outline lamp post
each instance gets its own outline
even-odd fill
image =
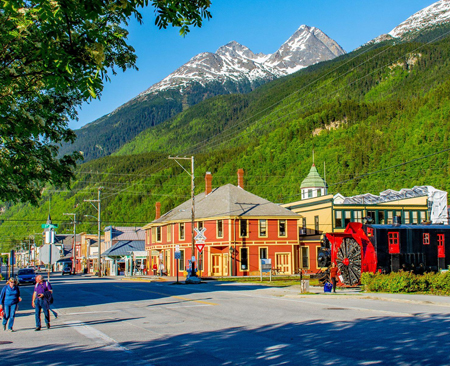
[[[97,210],[98,214],[98,219],[97,217],[98,225],[98,276],[102,278],[101,263],[101,192],[103,188],[104,187],[99,187],[98,190],[98,199],[96,200],[83,200],[86,202],[90,202],[95,209]],[[98,207],[97,207],[92,203],[94,202],[98,203]]]
[[[73,216],[74,233],[72,251],[72,273],[75,274],[75,269],[76,261],[75,257],[76,239],[76,213],[63,213],[63,215],[72,216]]]

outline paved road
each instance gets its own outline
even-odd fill
[[[436,305],[425,300],[410,301],[408,297],[387,297],[381,300],[351,295],[299,295],[297,289],[277,289],[255,285],[211,282],[198,285],[176,285],[165,282],[135,282],[74,276],[55,276],[52,281],[58,318],[52,318],[51,330],[34,331],[34,317],[31,302],[32,286],[21,286],[23,299],[13,333],[0,332],[0,365],[266,365],[302,364],[307,365],[450,365],[450,302],[445,298]]]

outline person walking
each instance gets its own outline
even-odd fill
[[[330,279],[332,283],[333,294],[334,293],[336,293],[336,285],[338,273],[338,269],[336,266],[335,262],[332,262],[332,263],[330,271]]]
[[[159,266],[160,274],[161,277],[164,275],[165,267],[163,262],[161,262]]]
[[[35,318],[36,326],[35,330],[40,332],[41,328],[41,309],[44,314],[45,320],[46,325],[49,330],[50,326],[50,322],[49,307],[50,309],[49,297],[52,293],[52,287],[48,281],[44,282],[43,277],[39,274],[36,278],[36,283],[32,299],[32,307],[35,308]]]
[[[0,303],[3,310],[3,320],[2,322],[3,328],[5,331],[8,324],[8,331],[14,332],[13,327],[15,315],[18,308],[18,304],[22,300],[20,296],[20,292],[17,281],[13,278],[10,278],[2,290],[0,294]]]

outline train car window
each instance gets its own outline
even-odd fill
[[[428,233],[424,233],[423,236],[423,245],[429,245],[430,243],[430,234]]]
[[[412,223],[416,223],[417,225],[418,221],[418,213],[417,211],[413,211],[412,214]]]
[[[367,217],[370,217],[372,219],[372,223],[376,223],[376,212],[374,211],[367,211]]]
[[[426,211],[421,211],[420,213],[420,217],[421,221],[427,221],[427,218]]]
[[[367,227],[367,233],[368,237],[372,237],[373,235],[373,228],[369,227],[368,229]]]

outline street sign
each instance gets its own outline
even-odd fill
[[[206,228],[204,227],[200,229],[196,228],[194,228],[194,231],[198,234],[194,237],[196,245],[197,244],[204,244],[204,243],[206,239],[206,235],[205,237],[204,233],[206,230]]]
[[[54,229],[58,228],[58,224],[42,224],[41,227],[43,229]]]
[[[56,246],[47,244],[43,245],[40,249],[39,256],[39,260],[43,262],[45,264],[49,264],[50,250],[51,250],[51,262],[50,264],[53,264],[57,262],[60,258],[60,252],[58,248]]]
[[[179,259],[177,260],[181,259],[181,251],[175,251],[174,254],[175,259]]]
[[[180,251],[180,247],[177,243],[177,245],[175,245],[175,251]]]
[[[205,244],[203,243],[201,244],[195,244],[196,247],[199,252],[201,253],[203,249],[205,246]]]

